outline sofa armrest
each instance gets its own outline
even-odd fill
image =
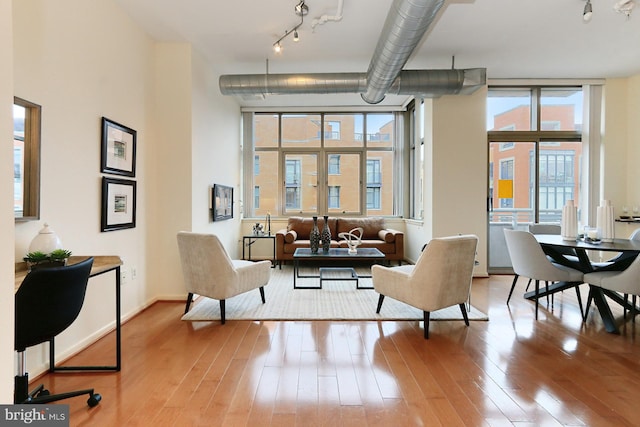
[[[393,229],[383,229],[379,231],[378,236],[379,238],[387,243],[395,243],[398,238],[402,238],[403,236],[403,232]]]
[[[284,252],[285,236],[287,232],[287,229],[280,229],[275,233],[276,243],[276,258],[277,260],[281,260],[283,258]]]

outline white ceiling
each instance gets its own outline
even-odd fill
[[[551,78],[555,79],[625,77],[640,73],[640,4],[636,6],[629,19],[613,10],[614,0],[593,0],[593,19],[586,24],[582,18],[585,0],[448,0],[403,69],[450,69],[455,55],[455,68],[486,68],[488,79],[519,78]],[[274,42],[301,21],[293,9],[299,0],[259,0],[237,1],[203,0],[117,0],[128,14],[155,39],[163,41],[189,42],[209,60],[216,74],[265,74],[268,66],[269,73],[366,72],[392,0],[344,0],[342,19],[312,27],[313,19],[325,15],[334,16],[340,0],[305,0],[310,10],[299,30],[300,42],[294,43],[292,35],[283,40],[284,51],[278,55],[271,49]],[[255,102],[240,101],[242,105],[309,105],[314,97],[297,95],[284,97],[272,96],[263,101]],[[357,94],[352,97],[322,95],[322,105],[337,105],[341,104],[366,105]],[[389,97],[382,104],[401,103],[405,97]]]

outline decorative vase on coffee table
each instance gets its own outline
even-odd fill
[[[310,233],[310,248],[312,253],[317,253],[319,248],[320,242],[320,233],[317,224],[317,216],[313,216],[313,227]]]
[[[331,233],[328,224],[328,216],[325,215],[323,218],[324,218],[324,224],[323,229],[321,235],[321,239],[323,251],[324,253],[328,253],[330,248],[331,240]]]

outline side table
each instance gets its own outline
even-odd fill
[[[251,246],[259,240],[262,239],[271,239],[272,243],[272,268],[275,268],[276,264],[276,240],[275,235],[269,234],[256,235],[252,234],[243,236],[242,255],[242,259],[252,261],[251,250]],[[249,256],[245,257],[245,248],[248,248],[248,255]]]

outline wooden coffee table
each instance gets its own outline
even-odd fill
[[[348,248],[330,248],[329,252],[325,253],[321,250],[316,253],[312,253],[310,248],[297,248],[293,256],[294,265],[293,280],[293,285],[294,289],[322,289],[322,282],[325,280],[352,280],[356,282],[356,289],[372,289],[372,287],[363,287],[359,286],[359,278],[370,278],[370,275],[364,276],[357,274],[353,266],[336,265],[337,260],[343,263],[346,261],[361,262],[366,261],[377,263],[383,262],[385,258],[384,254],[376,248],[358,248],[357,253],[353,254],[348,254]],[[299,270],[300,262],[315,262],[320,264],[319,275],[300,275]],[[297,278],[315,278],[319,279],[319,286],[297,286]],[[330,271],[347,271],[350,277],[342,278],[330,278],[325,275]]]

